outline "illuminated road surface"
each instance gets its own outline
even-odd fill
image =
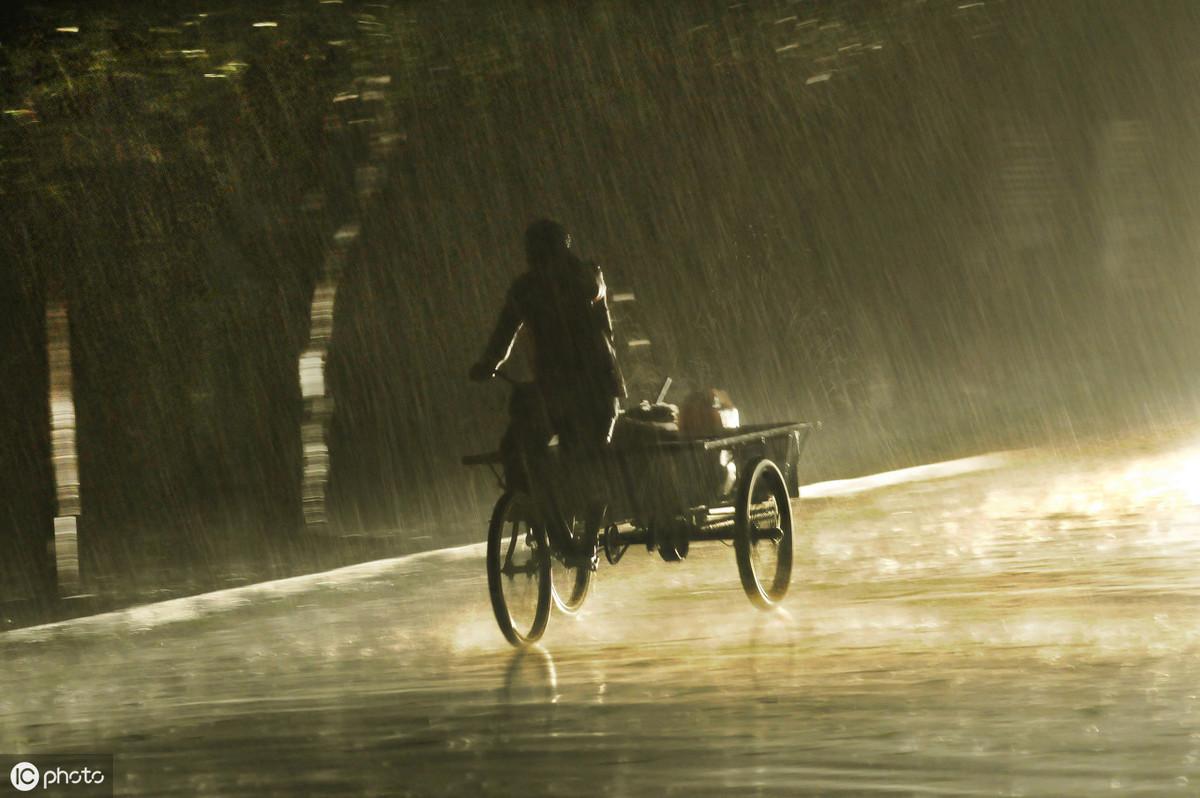
[[[493,626],[479,548],[425,555],[4,635],[0,640],[0,750],[15,752],[117,752],[119,793],[139,795],[726,795],[863,794],[1095,795],[1124,791],[1147,795],[1200,794],[1200,447],[1069,458],[1029,453],[981,463],[997,468],[853,494],[859,483],[815,489],[832,497],[806,503],[787,613],[759,614],[741,594],[732,551],[719,544],[697,549],[687,563],[667,564],[633,551],[616,569],[604,566],[582,618],[553,617],[542,650],[515,655]]]

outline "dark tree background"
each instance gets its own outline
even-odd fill
[[[492,445],[504,424],[504,391],[464,383],[508,282],[521,268],[520,231],[531,218],[552,214],[572,227],[584,255],[601,261],[612,289],[636,293],[633,315],[651,340],[656,369],[690,387],[725,386],[748,419],[822,418],[809,477],[818,478],[1169,420],[1190,406],[1197,371],[1196,268],[1198,13],[1193,3],[842,2],[344,3],[311,1],[206,7],[197,4],[53,3],[7,10],[2,31],[1,193],[4,201],[0,395],[3,569],[10,596],[45,588],[53,497],[46,400],[45,301],[62,295],[69,306],[84,506],[80,536],[92,585],[178,585],[280,572],[331,546],[347,557],[477,540],[492,485],[456,465],[460,454]],[[298,357],[307,337],[309,300],[330,235],[348,221],[362,226],[338,292],[329,370],[336,410],[330,432],[334,533],[320,541],[301,534]],[[383,192],[368,203],[357,192],[364,149],[391,143]],[[368,104],[384,103],[396,127],[382,130]]]

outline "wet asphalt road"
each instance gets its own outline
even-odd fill
[[[981,472],[802,502],[792,593],[783,612],[756,612],[740,591],[732,550],[718,543],[696,548],[685,563],[668,564],[633,550],[616,569],[604,565],[581,617],[554,616],[541,648],[517,654],[501,639],[489,610],[481,547],[445,551],[0,635],[0,750],[8,752],[116,752],[118,794],[154,796],[371,795],[995,795],[1200,794],[1200,445],[1200,439],[1152,448],[1129,446],[1084,454],[1022,453],[994,459]]]

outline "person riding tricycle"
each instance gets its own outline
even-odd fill
[[[486,556],[489,595],[498,626],[510,643],[522,647],[542,637],[552,604],[569,615],[581,609],[598,562],[600,544],[608,563],[616,565],[631,545],[643,545],[669,563],[686,560],[692,543],[723,542],[734,546],[741,585],[752,603],[763,610],[776,606],[787,593],[792,571],[792,500],[799,495],[798,460],[812,425],[796,422],[744,425],[723,392],[699,392],[685,400],[683,411],[662,405],[669,379],[654,404],[620,413],[625,388],[616,354],[604,280],[599,268],[574,256],[568,233],[557,223],[541,219],[526,230],[527,271],[514,280],[484,354],[470,370],[471,379],[486,380],[499,375],[513,383],[509,425],[498,452],[464,456],[463,465],[504,465],[501,492],[489,520]],[[531,330],[535,377],[533,383],[515,383],[500,370],[524,326]],[[653,411],[671,409],[667,424]]]
[[[469,372],[474,381],[493,379],[510,355],[519,332],[526,327],[532,337],[534,382],[515,386],[509,408],[510,422],[500,446],[508,489],[528,490],[531,470],[543,464],[545,451],[555,437],[574,479],[573,495],[557,498],[588,518],[580,554],[594,568],[603,478],[603,453],[610,442],[626,389],[617,359],[604,276],[596,264],[580,259],[572,250],[571,236],[561,224],[544,218],[530,224],[525,233],[526,271],[513,281],[483,353]]]

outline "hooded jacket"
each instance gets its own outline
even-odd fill
[[[582,261],[570,253],[542,260],[513,281],[481,362],[496,369],[509,357],[517,335],[523,327],[528,327],[532,338],[536,382],[547,400],[553,404],[579,397],[609,400],[625,397],[625,385],[618,365],[604,279],[596,263]]]

